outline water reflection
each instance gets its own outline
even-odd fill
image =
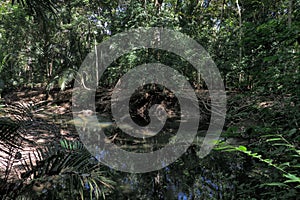
[[[227,177],[233,175],[238,166],[233,158],[229,158],[219,153],[213,152],[208,156],[203,159],[199,158],[198,155],[203,139],[205,132],[200,130],[193,144],[184,155],[183,155],[172,164],[167,166],[163,161],[158,164],[164,167],[163,169],[156,171],[141,174],[128,173],[117,171],[111,168],[103,166],[104,170],[110,173],[109,178],[116,182],[115,191],[106,198],[108,199],[176,199],[180,200],[191,199],[228,199],[224,195],[233,189],[232,184]],[[161,140],[154,138],[141,139],[131,138],[127,135],[123,137],[123,133],[115,127],[113,123],[106,120],[100,123],[100,127],[96,122],[89,125],[106,130],[105,135],[109,138],[114,138],[111,142],[128,151],[141,152],[153,151],[153,145],[157,149],[169,142],[172,142],[172,137],[166,137],[165,132],[159,136],[165,136],[165,139]],[[109,156],[109,152],[104,149],[100,149],[96,144],[95,149],[95,158],[100,161]],[[119,164],[124,168],[128,168],[132,163],[128,162],[123,162]],[[175,127],[170,127],[167,131],[171,130]],[[149,146],[144,146],[147,142]]]
[[[141,174],[136,174],[121,172],[108,168],[107,169],[113,174],[112,177],[116,177],[117,187],[116,186],[117,193],[112,194],[110,199],[176,199],[181,200],[185,199],[189,200],[194,199],[224,199],[224,193],[229,190],[232,190],[232,184],[224,177],[227,176],[230,162],[226,163],[222,166],[217,166],[223,161],[219,159],[221,155],[213,152],[213,154],[204,159],[197,158],[197,146],[193,146],[190,150],[181,157],[174,163],[168,166],[163,163],[160,163],[165,166],[162,170]],[[102,154],[97,155],[101,161],[101,157],[107,152],[103,151]],[[131,163],[123,163],[124,167],[125,166]]]

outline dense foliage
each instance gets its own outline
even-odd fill
[[[28,173],[21,177],[18,182],[7,186],[10,163],[5,161],[7,168],[5,174],[0,181],[0,194],[6,194],[5,198],[26,196],[33,199],[64,198],[71,194],[76,198],[84,198],[132,199],[174,199],[174,195],[179,199],[205,199],[209,198],[222,199],[295,199],[299,197],[300,183],[300,138],[299,133],[300,111],[300,0],[221,0],[152,0],[109,1],[81,0],[42,1],[37,0],[6,1],[0,2],[0,91],[3,95],[26,88],[41,87],[47,91],[57,88],[64,90],[71,85],[76,73],[87,54],[94,49],[96,45],[116,34],[131,28],[144,27],[163,27],[182,32],[195,40],[209,52],[220,71],[228,94],[227,116],[222,138],[213,152],[203,160],[197,157],[198,144],[189,148],[189,153],[170,166],[160,171],[143,174],[127,174],[111,170],[92,162],[91,157],[80,143],[61,140],[48,146],[45,150],[38,150],[40,165],[29,163],[23,163]],[[107,69],[105,77],[101,79],[103,86],[111,88],[124,73],[138,65],[149,62],[157,61],[173,67],[188,78],[191,84],[198,89],[207,89],[201,77],[184,59],[167,52],[150,49],[138,49],[122,56]],[[0,121],[0,144],[5,146],[7,155],[6,159],[14,159],[17,146],[15,138],[22,136],[34,119],[23,115],[16,119],[10,116]],[[36,192],[31,192],[32,188],[50,182],[51,186],[45,186]],[[13,194],[9,191],[19,191]]]

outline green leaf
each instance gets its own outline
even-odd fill
[[[237,150],[245,152],[246,150],[247,152],[247,148],[244,146],[239,146],[237,149]]]
[[[288,173],[289,174],[284,174],[285,177],[289,179],[291,179],[284,182],[284,183],[299,182],[300,184],[300,178],[292,174]]]
[[[284,146],[293,148],[294,146],[290,144],[282,143],[275,143],[271,145],[276,146]]]
[[[274,161],[271,159],[264,159],[263,161],[267,163],[272,163]]]
[[[295,128],[293,129],[291,129],[288,134],[288,136],[291,136],[296,133],[297,129]]]
[[[260,159],[262,156],[260,155],[257,155],[253,157]]]
[[[273,138],[265,140],[268,142],[273,141],[278,141],[283,139],[280,138]]]
[[[272,182],[274,183],[269,183],[263,184],[261,185],[272,186],[284,187],[288,187],[289,186],[283,183],[277,182]]]
[[[288,180],[283,183],[293,183],[297,182],[300,183],[300,179],[296,179],[298,180]]]
[[[290,162],[286,162],[279,165],[282,169],[283,168],[287,166],[289,167],[290,166]]]

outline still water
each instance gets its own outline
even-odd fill
[[[210,154],[203,158],[200,158],[199,153],[206,130],[199,130],[197,135],[194,140],[193,144],[189,147],[187,151],[174,162],[167,166],[162,162],[163,169],[145,173],[128,173],[119,171],[106,166],[103,167],[109,174],[110,179],[116,182],[115,189],[106,199],[176,199],[180,200],[199,199],[231,199],[230,195],[234,193],[233,180],[241,173],[242,168],[237,159],[225,153],[213,150]],[[127,151],[142,152],[147,152],[160,149],[167,143],[172,141],[172,137],[168,136],[166,132],[170,131],[173,127],[166,128],[159,138],[139,139],[134,139],[129,137],[119,129],[115,127],[113,123],[106,121],[97,124],[98,128],[105,129],[106,136],[111,139],[114,144]],[[98,146],[95,146],[95,152],[99,152],[95,156],[97,160],[101,161],[110,153],[102,149],[101,152]],[[89,130],[97,130],[90,123]],[[126,163],[121,163],[125,166],[130,165],[130,160]],[[172,123],[172,126],[178,126]],[[78,120],[76,123],[80,123]]]

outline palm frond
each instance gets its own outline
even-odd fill
[[[53,144],[44,149],[38,149],[38,160],[35,165],[32,161],[24,163],[27,170],[22,176],[23,179],[30,179],[30,184],[23,190],[26,191],[31,187],[37,188],[37,185],[43,188],[43,194],[37,193],[40,199],[41,195],[47,195],[47,198],[61,196],[67,197],[70,196],[75,199],[80,197],[82,199],[104,198],[106,193],[113,187],[114,182],[105,177],[106,172],[102,171],[101,167],[79,141],[73,141],[61,140],[60,144]]]
[[[70,141],[60,138],[59,129],[53,124],[44,119],[38,118],[36,114],[40,110],[39,106],[27,104],[8,105],[0,111],[5,117],[0,118],[0,143],[3,147],[0,156],[3,155],[0,161],[5,168],[5,177],[1,178],[7,183],[9,175],[16,171],[19,179],[9,187],[0,184],[0,193],[6,194],[2,198],[15,199],[21,198],[34,199],[65,199],[70,197],[73,199],[104,199],[106,194],[110,192],[113,187],[114,182],[106,178],[108,174],[103,168],[89,152],[80,141]],[[39,143],[40,139],[44,143]],[[24,151],[26,147],[28,151]]]

